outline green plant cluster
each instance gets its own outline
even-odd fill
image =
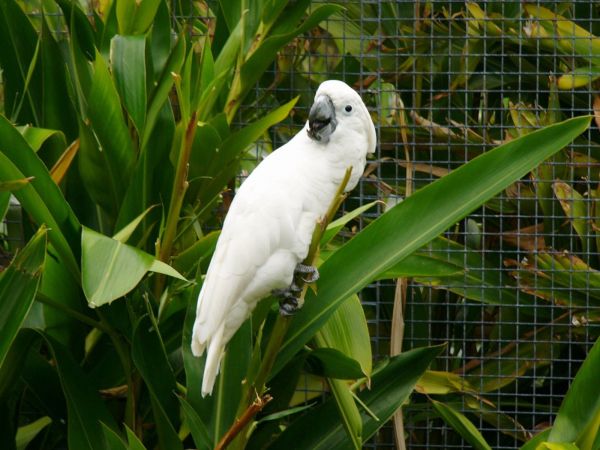
[[[487,303],[505,316],[516,309],[511,288],[494,299],[476,297],[481,280],[524,289],[530,302],[521,314],[530,313],[551,294],[545,285],[528,286],[482,273],[481,255],[467,245],[437,237],[477,208],[498,203],[497,195],[529,174],[539,174],[548,158],[572,157],[565,148],[589,127],[590,116],[562,121],[555,107],[526,133],[517,121],[531,119],[526,106],[509,107],[517,135],[485,139],[468,124],[458,126],[460,137],[482,147],[471,162],[423,187],[346,241],[337,234],[373,204],[365,205],[333,221],[320,224],[313,243],[321,277],[315,290],[307,289],[304,308],[282,329],[272,301],[264,300],[230,343],[213,396],[203,399],[200,394],[203,360],[191,356],[190,341],[198,292],[238,175],[254,167],[247,159],[271,150],[270,127],[288,117],[297,102],[309,106],[310,99],[281,98],[290,73],[310,64],[337,78],[342,67],[359,65],[362,48],[351,48],[342,56],[326,57],[350,38],[335,27],[344,22],[360,36],[382,34],[365,23],[352,5],[314,4],[307,1],[261,0],[248,9],[244,1],[185,2],[158,0],[101,0],[88,10],[75,0],[0,1],[0,67],[2,71],[2,113],[0,117],[0,211],[4,217],[12,193],[24,210],[25,247],[4,249],[15,255],[0,276],[0,447],[5,448],[140,449],[227,448],[360,448],[406,401],[415,387],[420,394],[407,408],[429,402],[440,417],[478,448],[487,448],[482,436],[452,403],[461,398],[473,402],[475,414],[487,414],[472,376],[426,370],[443,348],[438,346],[416,348],[373,364],[366,317],[356,293],[376,279],[412,278],[426,285],[452,285],[453,280],[471,279],[473,286],[456,283],[450,290],[459,298]],[[594,347],[561,408],[555,427],[537,440],[592,447],[600,413],[592,392],[599,358]],[[397,92],[403,81],[396,61],[374,81],[385,114],[373,116],[382,131],[382,149],[393,126],[420,137],[433,132],[442,145],[458,131],[439,126],[441,117],[408,117]],[[572,181],[536,184],[537,193],[555,192],[570,227],[583,227],[573,212],[579,207]],[[477,32],[492,25],[474,4],[465,4],[464,14],[472,18],[463,46],[477,46]],[[562,259],[552,252],[539,254],[540,264],[570,264],[588,278],[594,261]],[[385,13],[397,19],[388,35],[401,36],[411,25],[401,4],[385,5]],[[442,13],[423,5],[424,26],[443,34]],[[431,250],[458,247],[468,255],[467,264],[440,256]],[[507,374],[528,370],[514,366],[515,358],[508,359]],[[489,355],[508,354],[504,347],[486,349]],[[316,33],[331,37],[336,45],[313,38]],[[298,392],[298,386],[317,386],[314,393]],[[312,91],[321,78],[303,80]],[[522,280],[532,271],[518,264]],[[505,387],[492,379],[489,391]],[[536,10],[542,24],[552,20]],[[407,193],[399,186],[389,186],[394,193]],[[577,401],[585,389],[587,404]],[[420,62],[406,60],[405,70]],[[400,39],[383,45],[406,45]],[[468,72],[478,68],[471,58]],[[247,94],[256,87],[256,101]],[[419,111],[419,102],[406,106]]]

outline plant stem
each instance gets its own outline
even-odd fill
[[[169,208],[166,218],[166,226],[161,240],[158,245],[157,251],[159,260],[167,263],[171,256],[173,244],[175,240],[179,220],[184,198],[188,187],[188,183],[187,179],[189,167],[189,160],[195,135],[197,128],[197,111],[194,111],[186,127],[181,149],[180,150]],[[161,274],[157,274],[155,279],[154,290],[155,299],[159,299],[163,291],[165,282],[165,275]]]
[[[240,418],[235,420],[231,428],[228,430],[215,447],[215,450],[222,450],[226,448],[241,431],[245,429],[255,415],[259,412],[274,398],[267,394],[257,398],[253,403],[249,405]]]
[[[197,127],[197,112],[194,111],[187,125],[178,161],[168,213],[165,231],[160,245],[159,258],[162,262],[167,262],[170,257],[173,243],[176,232],[185,193],[188,187],[187,177],[188,173],[189,160],[194,139]]]

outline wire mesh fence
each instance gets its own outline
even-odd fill
[[[444,401],[466,414],[494,448],[519,448],[523,441],[551,422],[588,348],[598,335],[597,248],[598,136],[595,128],[548,162],[459,223],[425,251],[431,258],[451,261],[466,270],[449,277],[428,276],[397,282],[379,282],[364,290],[361,297],[369,322],[376,358],[385,358],[400,340],[404,349],[448,341],[447,353],[431,369],[443,372]],[[596,89],[596,66],[600,52],[600,7],[592,2],[394,2],[366,1],[344,2],[344,11],[333,16],[279,58],[294,62],[286,73],[280,63],[272,75],[283,95],[309,95],[317,83],[328,78],[340,78],[354,85],[368,102],[377,123],[379,150],[349,205],[363,204],[376,199],[385,203],[365,216],[362,225],[407,195],[498,144],[569,117],[594,113],[600,102]],[[436,415],[431,405],[417,393],[404,408],[404,424],[408,448],[471,448]],[[371,440],[370,448],[396,447],[392,423]],[[405,329],[398,329],[392,321],[394,306],[402,305]],[[276,134],[274,147],[284,142],[287,134]]]

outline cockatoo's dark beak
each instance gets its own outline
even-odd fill
[[[334,131],[337,124],[334,105],[329,96],[325,95],[318,96],[310,109],[308,121],[309,127],[307,131],[309,136],[314,140],[321,141],[325,143],[329,141],[329,137]]]

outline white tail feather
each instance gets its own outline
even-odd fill
[[[212,394],[217,374],[219,373],[219,369],[225,346],[223,341],[224,329],[224,324],[221,324],[214,335],[209,338],[208,342],[200,345],[202,352],[208,343],[208,351],[206,360],[202,385],[202,397]]]

